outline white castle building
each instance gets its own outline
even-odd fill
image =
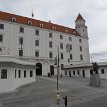
[[[52,76],[56,74],[56,69],[54,65],[55,63],[55,59],[58,54],[58,49],[59,47],[59,51],[60,61],[59,59],[60,67],[60,72],[61,74],[61,69],[66,65],[79,64],[86,63],[90,63],[89,48],[88,39],[87,26],[85,25],[85,21],[81,14],[78,15],[75,21],[75,28],[71,28],[56,24],[52,23],[51,21],[47,22],[22,16],[21,16],[0,11],[0,55],[3,56],[3,55],[20,60],[25,62],[30,61],[29,63],[34,63],[32,64],[28,64],[33,66],[33,70],[31,70],[35,72],[36,75],[47,75],[49,72]],[[14,72],[12,75],[17,75],[14,73],[16,72],[14,68],[13,72]],[[34,64],[36,68],[35,71],[34,71]],[[2,65],[1,68],[1,73],[3,73],[2,70]],[[23,68],[21,73],[25,71]],[[19,84],[16,87],[23,84]],[[5,76],[6,74],[8,72],[5,72]],[[14,78],[14,77],[15,76],[11,77]],[[31,82],[30,79],[29,82]],[[22,83],[24,84],[25,83],[27,82]]]
[[[58,49],[59,46],[60,62],[61,67],[64,65],[77,64],[84,63],[88,63],[90,62],[89,51],[88,37],[87,30],[87,26],[85,25],[85,21],[81,15],[79,14],[76,20],[75,21],[75,29],[55,24],[50,22],[46,22],[34,19],[21,16],[13,14],[2,12],[0,12],[0,54],[3,55],[7,55],[11,57],[20,58],[34,61],[36,66],[38,66],[38,68],[36,70],[36,74],[39,75],[47,75],[48,71],[49,72],[53,75],[55,73],[54,68],[54,60],[57,55]]]

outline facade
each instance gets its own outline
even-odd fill
[[[0,93],[12,91],[18,87],[24,84],[34,82],[36,81],[35,67],[35,63],[33,62],[28,61],[24,60],[17,59],[9,56],[0,56],[0,75],[1,73],[0,78]]]
[[[78,64],[72,65],[68,65],[64,67],[63,75],[71,76],[76,77],[90,78],[90,76],[92,68],[92,63],[86,63],[82,64]],[[98,72],[101,78],[103,79],[107,79],[107,62],[102,62],[98,63],[99,68]]]
[[[58,54],[58,49],[59,47],[60,64],[60,68],[61,68],[65,65],[79,64],[84,63],[89,63],[90,61],[89,52],[88,35],[87,30],[87,26],[85,25],[85,21],[81,15],[79,14],[75,21],[75,29],[59,25],[53,23],[49,21],[50,22],[46,22],[35,19],[30,18],[21,16],[0,11],[0,54],[3,55],[7,55],[11,57],[25,59],[29,61],[33,61],[37,67],[36,70],[36,75],[47,75],[47,73],[51,73],[49,74],[54,75],[56,74],[56,69],[54,66],[55,62],[55,58]]]

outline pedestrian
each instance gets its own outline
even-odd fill
[[[67,107],[67,96],[66,96],[62,99],[64,99],[65,107]]]
[[[48,77],[50,77],[50,73],[48,71]]]
[[[57,100],[57,105],[59,105],[60,97],[60,95],[58,91],[56,96]]]
[[[71,78],[71,71],[69,71],[69,75]]]

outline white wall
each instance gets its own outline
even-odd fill
[[[24,69],[20,67],[21,68],[17,68],[11,67],[13,66],[7,67],[9,66],[3,66],[5,67],[0,66],[0,93],[5,92],[13,91],[13,90],[22,85],[28,83],[35,82],[36,80],[36,76],[35,69],[26,68]],[[1,70],[3,69],[7,69],[7,79],[1,79]],[[21,70],[21,78],[18,78],[18,70]],[[30,70],[34,71],[33,72],[33,77],[30,77]],[[24,78],[24,70],[26,70],[26,78]],[[15,77],[15,68],[16,70],[17,71],[16,78]]]
[[[107,66],[103,66],[105,67],[100,67],[98,72],[99,72],[101,78],[106,79],[107,79]],[[102,74],[101,69],[104,69],[104,74]]]
[[[0,67],[0,93],[3,92],[12,91],[13,89],[13,77],[12,72],[13,74],[13,68],[7,67]],[[1,70],[3,69],[7,69],[7,79],[1,79]]]
[[[67,76],[69,76],[69,71],[70,71],[72,76],[77,77],[83,77],[83,69],[85,72],[85,76],[86,78],[90,78],[90,70],[93,68],[87,67],[83,68],[82,68],[68,69],[63,71],[63,75],[65,75],[65,71],[67,71]],[[100,66],[100,69],[99,67],[98,73],[99,73],[101,78],[103,79],[107,79],[107,66]],[[104,69],[104,74],[102,74],[101,69]],[[78,76],[77,72],[79,69],[80,74]],[[75,75],[73,75],[73,71],[75,71]]]
[[[28,69],[24,68],[26,69],[14,68],[13,75],[14,73],[14,80],[13,78],[14,84],[14,89],[24,84],[34,82],[36,81],[36,74],[34,69]],[[18,75],[18,71],[21,70],[21,77],[19,79]],[[30,70],[33,71],[33,77],[30,77]],[[26,70],[26,77],[24,77],[24,70]],[[15,69],[16,71],[16,79],[15,76]]]
[[[1,19],[0,23],[3,23],[4,25],[4,30],[0,30],[0,34],[1,32],[4,36],[4,40],[3,43],[0,43],[2,47],[4,47],[6,51],[5,55],[6,54],[10,54],[9,55],[14,57],[19,55],[19,50],[21,46],[19,44],[19,37],[23,37],[23,47],[22,45],[23,51],[23,56],[26,57],[35,58],[35,54],[35,50],[39,50],[40,54],[39,57],[40,59],[45,58],[45,59],[49,58],[49,52],[53,52],[53,58],[55,58],[57,56],[58,52],[57,46],[60,45],[60,42],[63,43],[63,49],[59,49],[59,56],[61,52],[64,54],[64,59],[62,60],[60,60],[60,64],[68,65],[71,64],[76,64],[85,62],[89,62],[89,54],[88,39],[84,38],[81,37],[76,35],[76,36],[72,34],[63,33],[50,30],[48,30],[41,28],[27,25],[19,24],[13,22],[9,22],[3,21]],[[68,44],[72,44],[72,50],[68,54],[66,51],[66,45]],[[47,62],[46,61],[46,65],[43,60],[42,64],[44,64],[43,66],[43,74],[46,75],[47,75],[46,66]],[[40,45],[39,47],[35,46],[35,41],[36,39],[40,40]],[[71,62],[69,64],[68,62],[69,54],[70,54],[71,53],[73,55],[73,59],[69,61]],[[24,27],[24,33],[21,33],[19,32],[20,26],[23,27]],[[53,41],[53,48],[49,48],[49,41]],[[39,31],[39,36],[35,35],[35,30],[38,29]],[[49,38],[49,32],[52,32],[53,34],[53,38]],[[83,60],[81,62],[80,58],[80,54],[84,55],[83,56]],[[80,52],[80,44],[82,47],[83,52]],[[82,39],[82,43],[79,43],[79,39],[81,38]],[[63,39],[61,41],[60,36],[61,35],[63,35]],[[69,37],[72,37],[72,41],[69,41]],[[50,62],[50,65],[54,64]],[[37,60],[35,59],[36,64],[37,62]]]

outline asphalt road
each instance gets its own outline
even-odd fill
[[[86,102],[80,103],[75,105],[69,106],[72,107],[107,107],[107,95],[100,97]]]
[[[64,107],[64,102],[63,98],[66,94],[68,98],[68,107],[107,107],[107,80],[102,80],[102,87],[98,88],[96,88],[88,86],[89,82],[89,79],[83,78],[67,77],[59,78],[59,87],[61,99],[60,100],[60,105],[58,106],[56,106],[56,92],[57,94],[56,87],[56,77],[37,77],[37,81],[33,83],[26,85],[17,89],[17,91],[12,93],[2,94],[0,96],[0,100],[4,106],[5,107]]]

